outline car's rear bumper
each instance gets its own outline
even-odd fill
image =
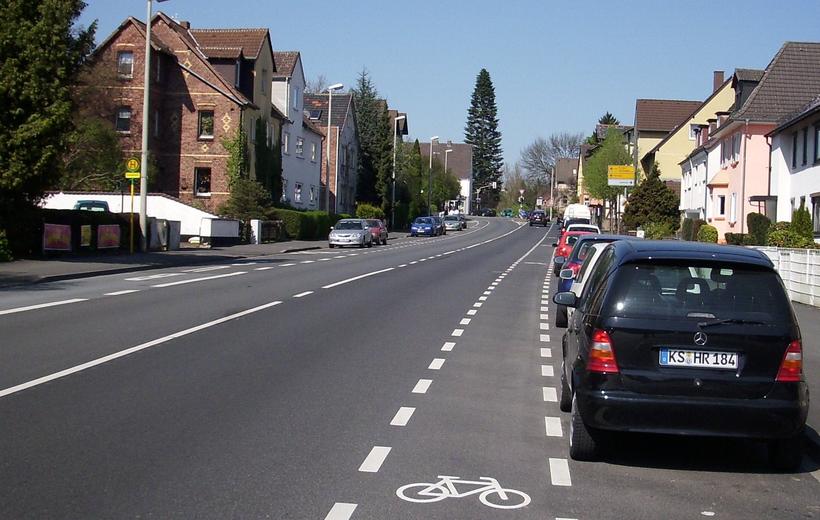
[[[578,407],[585,424],[592,427],[604,430],[672,434],[754,438],[763,439],[788,438],[798,434],[805,424],[809,403],[808,386],[804,383],[777,384],[778,388],[763,398],[757,399],[723,398],[700,398],[650,395],[621,390],[587,391],[576,388]]]

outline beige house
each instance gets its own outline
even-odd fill
[[[637,157],[639,161],[638,166],[645,176],[647,172],[651,171],[653,158],[649,156],[650,152],[674,130],[682,123],[688,119],[691,115],[703,102],[697,101],[666,100],[656,99],[637,99],[636,105],[634,131],[632,142],[637,144]],[[680,180],[680,170],[677,161],[671,161],[669,165],[661,166],[661,180]],[[677,160],[682,160],[686,153]]]

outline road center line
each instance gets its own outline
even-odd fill
[[[361,465],[359,469],[360,472],[367,472],[374,473],[378,472],[385,459],[391,450],[391,447],[375,446],[374,447]]]
[[[414,412],[416,408],[412,407],[400,407],[389,425],[394,426],[406,426]]]
[[[264,310],[282,303],[281,301],[275,301],[255,307],[171,334],[88,362],[15,386],[0,390],[0,398],[61,378],[103,364],[139,351],[147,349],[190,334],[248,315]]]
[[[419,379],[412,392],[413,393],[425,394],[429,388],[433,380],[427,379]]]
[[[205,281],[222,278],[231,277],[239,275],[247,274],[247,272],[239,271],[238,272],[226,273],[227,274],[208,276],[210,277],[204,277],[192,279],[153,285],[150,287],[157,288],[162,288],[185,284],[198,282]]]
[[[104,296],[115,296],[133,293],[135,292],[139,292],[141,290],[134,289],[130,289],[132,290],[123,290],[114,292],[106,293],[105,292]]]
[[[334,505],[323,520],[349,520],[357,507],[357,504],[351,503],[343,503],[339,502],[334,504]]]
[[[88,299],[80,298],[75,298],[77,299],[72,299],[53,302],[22,307],[16,308],[0,311],[0,315],[14,314],[20,312],[57,306],[86,301]]]
[[[361,275],[344,280],[327,285],[322,287],[324,289],[328,289],[368,277],[376,275],[394,270],[396,268],[390,267],[392,268],[388,268]]]
[[[301,298],[308,295],[313,294],[313,291],[306,291],[304,292],[293,295],[295,296],[292,297],[297,298]]]

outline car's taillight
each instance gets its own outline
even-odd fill
[[[592,336],[592,341],[586,366],[587,370],[591,372],[606,373],[618,373],[619,369],[617,363],[609,334],[605,331],[598,329],[594,329]]]
[[[790,343],[785,353],[776,377],[776,382],[798,382],[802,380],[802,368],[803,364],[802,355],[802,345],[800,340],[795,340]]]

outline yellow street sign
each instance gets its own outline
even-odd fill
[[[129,172],[139,172],[140,168],[140,161],[135,158],[131,158],[126,161],[126,170]]]
[[[141,176],[139,171],[131,172],[133,171],[127,171],[129,172],[125,172],[125,178],[128,179],[140,179]]]
[[[634,186],[635,176],[635,170],[633,166],[629,165],[608,165],[608,185],[613,186]]]

